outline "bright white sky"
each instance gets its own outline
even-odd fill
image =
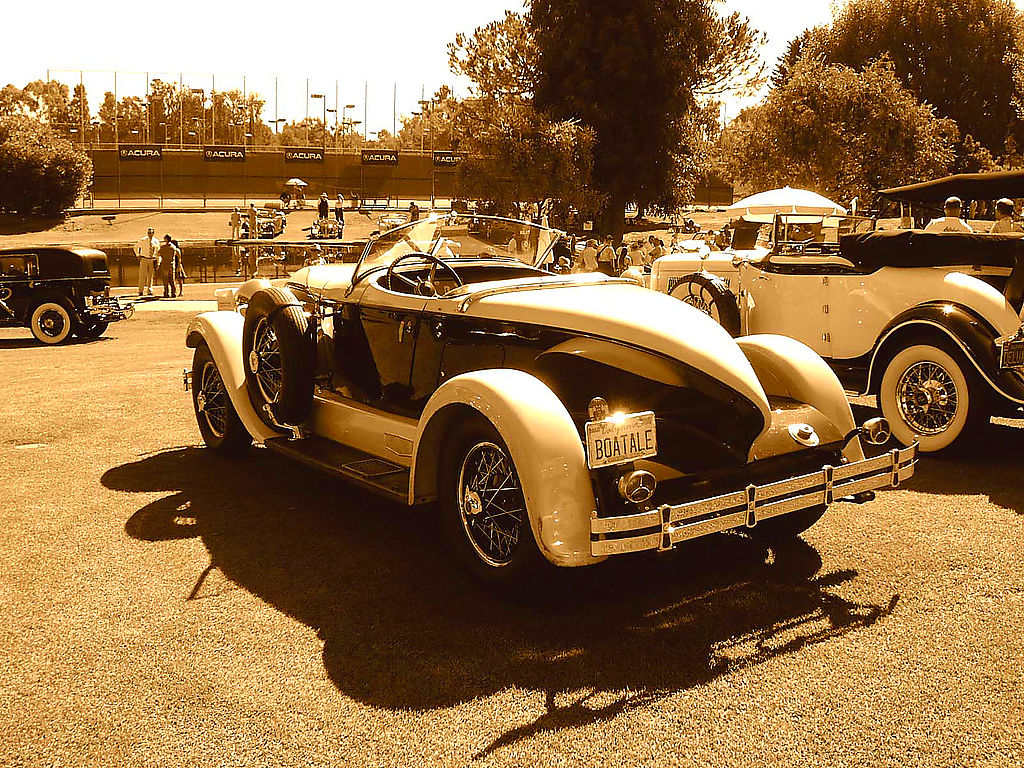
[[[265,117],[275,117],[274,81],[277,77],[277,115],[292,119],[306,116],[306,78],[310,78],[309,92],[325,94],[327,102],[308,100],[310,116],[323,115],[323,109],[354,104],[347,118],[369,121],[369,131],[392,127],[394,87],[397,82],[397,114],[414,112],[422,93],[428,97],[444,82],[465,90],[448,69],[446,48],[457,32],[466,32],[501,17],[506,9],[522,10],[523,0],[453,0],[431,3],[420,0],[327,0],[298,4],[257,0],[180,0],[170,3],[133,0],[107,0],[99,4],[73,0],[49,0],[43,3],[0,0],[5,36],[0,51],[0,86],[10,82],[20,87],[47,74],[73,84],[82,69],[93,112],[106,90],[114,90],[113,70],[118,70],[117,96],[144,94],[147,70],[151,77],[177,81],[182,68],[185,87],[224,90],[243,86],[266,99]],[[723,0],[722,9],[746,14],[769,38],[763,54],[771,67],[789,40],[807,27],[831,20],[831,0]],[[728,110],[731,117],[737,110],[734,104]]]

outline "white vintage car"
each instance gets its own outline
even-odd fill
[[[995,414],[1017,415],[1024,402],[1024,343],[1020,311],[1024,282],[1024,243],[1019,235],[932,234],[916,230],[865,232],[855,220],[778,216],[771,248],[761,253],[732,252],[677,254],[660,259],[652,266],[650,286],[700,308],[720,321],[733,335],[779,333],[802,341],[829,362],[848,390],[860,395],[875,394],[896,438],[906,445],[919,441],[922,452],[941,450]],[[799,238],[792,235],[795,224],[803,225]]]
[[[769,334],[734,339],[701,312],[620,279],[597,275],[557,276],[542,268],[568,249],[563,233],[518,221],[494,220],[494,242],[456,214],[416,221],[370,238],[358,263],[305,267],[281,288],[256,280],[219,297],[225,308],[197,316],[188,327],[186,342],[195,351],[192,369],[186,373],[202,438],[210,449],[236,455],[255,442],[407,505],[437,502],[447,538],[462,564],[480,581],[501,584],[527,583],[549,566],[588,566],[620,553],[669,549],[684,540],[734,528],[769,539],[796,536],[819,519],[833,500],[868,501],[874,489],[895,486],[914,472],[914,446],[865,460],[860,438],[880,443],[889,436],[882,418],[856,425],[838,379],[816,353],[797,341]],[[511,226],[525,234],[510,251],[503,233]]]

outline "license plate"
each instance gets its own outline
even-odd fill
[[[1000,368],[1006,368],[1024,366],[1024,339],[1014,339],[1005,341],[1001,344],[1000,361]]]
[[[613,416],[601,421],[587,422],[585,426],[586,447],[588,466],[593,469],[625,463],[635,460],[655,456],[657,452],[655,416],[652,411],[641,413]]]

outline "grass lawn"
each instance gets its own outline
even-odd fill
[[[991,427],[986,444],[958,457],[923,460],[909,486],[881,493],[871,505],[837,504],[800,542],[769,552],[734,534],[694,542],[665,556],[636,557],[565,574],[548,596],[529,605],[502,604],[463,581],[440,544],[435,510],[398,507],[258,449],[241,462],[220,459],[203,450],[180,372],[191,360],[183,341],[186,312],[150,310],[110,327],[105,339],[49,349],[36,345],[27,330],[0,330],[0,520],[0,658],[0,766],[525,766],[1019,766],[1024,760],[1024,569],[1024,490],[1020,478],[1024,430],[1004,423]]]

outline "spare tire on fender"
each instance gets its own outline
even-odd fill
[[[705,271],[702,271],[681,277],[673,286],[670,295],[698,309],[711,317],[717,322],[734,338],[740,336],[741,328],[738,300],[722,278]]]
[[[315,353],[308,332],[308,321],[301,304],[290,291],[269,287],[252,294],[245,312],[242,349],[247,389],[254,408],[264,422],[273,427],[302,424],[308,417],[312,406]]]

